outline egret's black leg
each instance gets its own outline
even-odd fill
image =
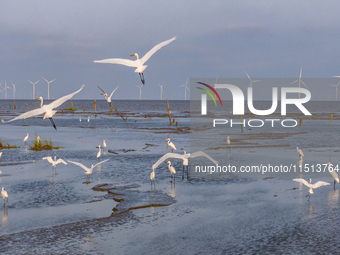
[[[57,128],[52,118],[49,118],[54,128],[57,130]]]

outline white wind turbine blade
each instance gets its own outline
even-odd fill
[[[302,84],[308,88],[310,88],[301,80],[300,80]]]

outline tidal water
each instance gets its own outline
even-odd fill
[[[242,134],[240,128],[228,128],[216,132],[204,122],[190,122],[190,101],[169,101],[174,124],[170,126],[166,101],[114,101],[113,105],[128,121],[123,120],[113,109],[112,115],[106,101],[96,100],[96,112],[93,100],[73,100],[73,107],[76,111],[68,111],[70,102],[66,102],[58,111],[54,118],[57,130],[53,128],[49,120],[40,117],[0,124],[0,141],[21,147],[14,149],[2,149],[3,154],[0,160],[0,186],[5,188],[9,194],[8,207],[0,205],[2,216],[0,231],[0,252],[6,254],[46,253],[59,254],[72,253],[83,254],[218,254],[337,253],[339,235],[339,183],[334,188],[331,176],[307,172],[272,177],[240,175],[224,175],[211,177],[196,175],[190,168],[190,179],[182,171],[182,160],[174,159],[170,160],[177,171],[175,183],[170,183],[170,173],[165,161],[155,171],[156,177],[155,188],[150,182],[151,167],[161,156],[170,151],[165,142],[168,137],[177,147],[177,153],[192,152],[191,137],[195,132],[200,149],[209,152],[212,145],[206,140],[218,139],[219,144],[215,146],[213,155],[232,164],[254,165],[266,162],[296,164],[299,160],[295,147],[299,146],[305,152],[304,165],[331,162],[337,165],[340,151],[338,133],[340,122],[337,116],[340,109],[336,102],[312,102],[308,107],[316,118],[304,118],[302,127],[298,126],[287,131],[281,128],[276,130],[245,128]],[[107,147],[103,150],[100,160],[110,160],[94,168],[89,184],[85,183],[86,175],[83,169],[70,163],[57,165],[57,175],[53,173],[51,166],[43,157],[52,156],[81,163],[88,167],[97,163],[98,145],[102,145],[102,140],[106,141]],[[0,118],[7,120],[39,105],[36,100],[15,100],[16,110],[13,100],[0,100]],[[305,197],[308,188],[290,180],[298,177],[327,181],[332,185],[316,189],[309,203]],[[29,149],[37,134],[42,139],[51,140],[54,146],[62,146],[59,150],[35,152]],[[226,135],[232,136],[230,148],[222,148],[226,142]],[[23,142],[26,132],[30,134],[27,144]],[[329,114],[335,115],[329,127]],[[289,112],[296,119],[296,110]],[[199,109],[193,116],[199,118]],[[261,107],[268,107],[266,102]]]

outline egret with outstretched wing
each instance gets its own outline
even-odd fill
[[[319,181],[314,184],[310,183],[312,182],[312,179],[309,179],[309,183],[305,180],[301,178],[296,178],[298,179],[294,179],[292,180],[300,183],[302,183],[306,186],[310,188],[309,189],[307,196],[306,194],[306,198],[308,195],[308,203],[311,195],[312,194],[314,194],[313,189],[319,188],[319,187],[323,186],[330,185],[330,183],[322,181]]]
[[[56,165],[60,163],[64,163],[62,164],[67,165],[67,161],[66,163],[63,159],[59,158],[57,161],[56,156],[54,156],[54,161],[51,156],[46,156],[48,157],[44,157],[41,159],[46,160],[50,163],[52,164],[52,170],[53,170],[55,174],[57,174],[56,169]]]
[[[101,95],[105,95],[104,96],[108,103],[111,108],[111,101],[112,103],[111,99],[114,93],[120,86],[120,85],[114,89],[110,95],[109,97],[108,95],[104,90],[99,87],[99,85],[97,85],[99,89],[103,92]]]
[[[201,157],[201,156],[205,157],[211,161],[216,165],[218,164],[218,162],[202,151],[196,151],[198,152],[190,153],[179,154],[177,153],[168,153],[162,156],[152,167],[153,171],[155,169],[162,163],[166,160],[170,158],[175,158],[184,160],[183,161],[184,166],[186,164],[185,160],[189,159],[187,158],[192,158]]]
[[[118,64],[136,68],[134,72],[135,72],[139,73],[143,86],[145,83],[145,81],[143,72],[146,68],[148,66],[143,64],[157,51],[163,47],[170,43],[176,39],[176,36],[172,38],[168,40],[158,44],[155,46],[140,59],[137,53],[130,55],[136,57],[136,60],[123,59],[119,58],[115,58],[99,60],[95,60],[94,63],[103,63]]]
[[[91,168],[89,168],[78,162],[76,162],[68,160],[67,161],[80,167],[84,169],[87,175],[87,178],[90,178],[91,173],[92,175],[93,170],[96,166],[101,164],[109,160],[110,159],[106,159],[106,160],[99,162],[98,163],[94,165],[92,163]],[[88,181],[86,178],[86,183],[88,183]]]
[[[58,110],[53,110],[53,109],[58,107],[78,93],[82,90],[85,85],[82,85],[80,89],[72,93],[62,97],[58,99],[47,105],[43,105],[43,98],[41,97],[37,98],[41,100],[41,107],[37,109],[32,110],[22,114],[8,121],[0,120],[3,122],[1,123],[6,123],[21,119],[26,119],[30,117],[42,114],[44,114],[43,120],[44,119],[49,118],[54,128],[57,130],[56,126],[52,118]]]

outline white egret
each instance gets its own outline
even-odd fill
[[[107,101],[107,104],[108,102],[110,109],[111,107],[111,99],[114,93],[120,86],[120,85],[114,89],[110,95],[109,97],[108,95],[104,90],[99,87],[99,85],[97,85],[98,87],[103,93],[99,95],[104,95],[104,96]]]
[[[227,144],[230,145],[230,139],[228,139],[232,137],[228,136],[227,139]]]
[[[163,47],[170,43],[176,39],[176,36],[172,38],[168,40],[158,44],[155,46],[140,59],[137,53],[130,55],[136,57],[136,60],[123,59],[119,58],[115,58],[99,60],[95,60],[94,63],[103,63],[118,64],[136,68],[134,72],[138,72],[143,85],[145,84],[145,81],[143,72],[146,68],[148,66],[143,64],[157,51]]]
[[[307,195],[305,196],[308,197],[308,203],[311,195],[312,194],[314,194],[313,189],[319,188],[319,187],[323,186],[330,185],[330,183],[322,181],[319,181],[314,184],[310,183],[312,182],[312,179],[308,179],[309,181],[309,183],[305,180],[301,178],[296,178],[298,179],[294,179],[292,180],[300,183],[302,183],[308,187],[309,187],[309,190]]]
[[[4,152],[0,152],[0,159],[1,157],[3,153]]]
[[[27,112],[20,115],[8,121],[0,120],[3,122],[1,123],[6,123],[21,119],[25,119],[34,116],[42,114],[44,114],[43,120],[44,119],[49,118],[54,128],[57,129],[52,118],[58,110],[53,110],[53,109],[58,107],[78,93],[82,90],[85,85],[82,85],[80,89],[72,93],[62,97],[58,99],[47,105],[43,105],[43,99],[42,97],[36,98],[41,100],[41,107]]]
[[[88,116],[87,122],[90,122],[90,116]]]
[[[3,186],[2,189],[1,194],[4,200],[4,205],[5,203],[7,207],[8,199],[8,194],[6,190],[5,190]],[[7,197],[7,201],[5,201],[6,199]]]
[[[152,188],[152,183],[154,183],[154,188],[155,186],[155,175],[154,168],[153,170],[150,174],[151,186]]]
[[[168,165],[169,170],[171,174],[171,181],[172,179],[172,175],[174,175],[174,181],[175,179],[176,170],[175,169],[172,165],[171,167],[171,162],[169,161],[165,163],[169,164]]]
[[[103,148],[105,149],[107,145],[106,144],[105,140],[103,140]]]
[[[88,178],[90,178],[91,173],[92,174],[94,167],[96,167],[96,166],[101,164],[109,160],[110,159],[106,159],[106,160],[99,162],[98,163],[94,165],[92,163],[91,168],[89,168],[78,162],[74,162],[74,161],[67,160],[68,162],[76,165],[82,168],[86,171],[87,177]],[[86,183],[88,183],[88,181],[86,178]]]
[[[100,145],[98,146],[99,150],[96,157],[97,157],[98,161],[101,155],[101,146]]]
[[[63,159],[59,158],[58,161],[56,158],[58,157],[54,156],[54,161],[51,156],[46,156],[48,157],[44,157],[41,159],[46,160],[50,163],[52,164],[52,169],[55,173],[56,174],[57,174],[56,169],[56,165],[60,163],[64,163],[62,164],[67,165],[67,161],[66,163]]]
[[[152,169],[154,170],[155,169],[162,163],[168,159],[171,158],[181,159],[183,162],[183,179],[184,177],[184,168],[187,167],[188,169],[188,158],[205,157],[211,161],[216,165],[218,164],[218,161],[215,160],[208,155],[204,152],[203,151],[199,151],[192,153],[186,153],[184,150],[184,154],[172,153],[168,153],[162,156],[156,163],[152,165]]]
[[[79,122],[81,122],[81,116],[79,119]]]
[[[305,156],[301,149],[300,149],[297,147],[296,146],[297,151],[299,154],[300,159],[301,159]]]
[[[337,181],[339,184],[340,179],[339,181],[339,177],[336,171],[337,170],[333,170],[335,169],[330,166],[333,165],[329,162],[327,163],[328,167],[328,170],[332,177],[333,177],[334,181],[334,188],[335,190],[335,185]]]
[[[27,141],[29,137],[29,133],[27,133],[27,134],[23,140],[23,141],[26,145],[26,141]]]
[[[173,153],[173,150],[177,150],[175,146],[171,141],[170,143],[170,138],[167,138],[166,140],[167,142],[168,140],[167,145],[171,147]]]

